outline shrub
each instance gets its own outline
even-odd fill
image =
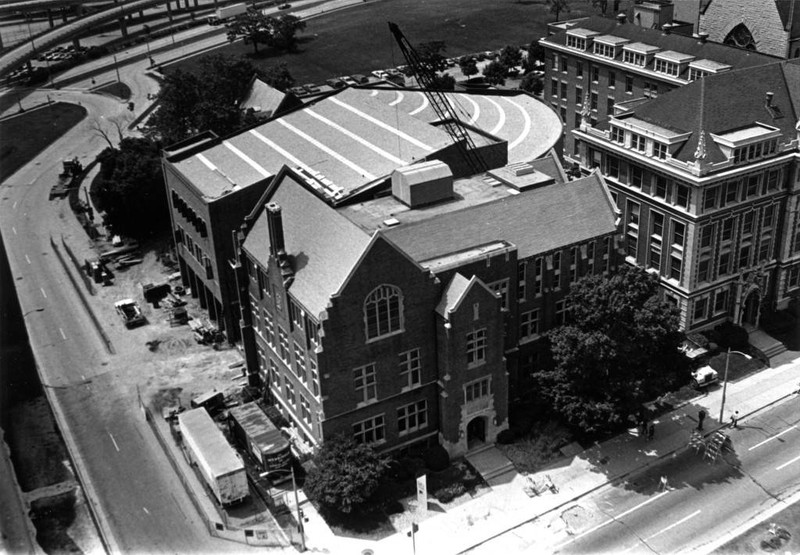
[[[714,342],[719,345],[720,349],[725,350],[729,348],[733,350],[746,350],[748,347],[748,332],[742,327],[729,322],[726,322],[714,328]]]
[[[465,493],[466,493],[466,488],[463,483],[457,482],[457,483],[447,486],[438,490],[434,493],[434,497],[440,502],[444,504],[449,503],[457,497]]]
[[[509,429],[505,429],[497,434],[497,443],[504,445],[511,444],[514,440],[514,436],[513,432]]]
[[[444,470],[448,467],[450,462],[448,452],[440,445],[436,445],[427,451],[424,458],[426,466],[431,470],[436,472]]]
[[[422,471],[425,467],[425,462],[421,458],[415,457],[406,457],[399,461],[402,466],[405,470],[408,479],[416,478],[418,476],[422,474]]]

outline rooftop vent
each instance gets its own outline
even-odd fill
[[[627,15],[624,13],[620,13],[616,16],[617,22],[620,25],[625,24],[627,20]]]
[[[393,196],[408,206],[413,208],[453,198],[453,175],[448,165],[438,160],[433,160],[397,169],[392,173],[392,192]]]

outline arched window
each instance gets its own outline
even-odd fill
[[[725,38],[723,42],[725,44],[755,51],[756,49],[756,44],[753,35],[744,23],[741,23],[734,27]]]
[[[403,330],[403,317],[402,294],[399,288],[388,285],[381,285],[372,291],[367,297],[364,303],[364,314],[366,326],[366,335],[368,341],[376,339]]]

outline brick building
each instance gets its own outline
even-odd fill
[[[685,330],[702,329],[726,320],[757,328],[763,309],[785,308],[800,292],[800,61],[794,60],[715,74],[645,102],[619,106],[615,114],[593,126],[588,120],[574,134],[580,146],[581,166],[586,171],[600,167],[623,215],[627,261],[659,275],[665,295],[680,307]]]
[[[346,88],[325,96],[298,109],[225,138],[207,132],[165,149],[163,164],[175,240],[183,283],[208,311],[209,316],[232,341],[238,340],[240,308],[231,261],[235,258],[233,234],[250,212],[283,165],[296,168],[322,189],[333,194],[336,205],[384,193],[393,170],[428,160],[444,160],[458,177],[470,172],[421,92],[394,88],[388,89]],[[539,157],[561,141],[561,124],[550,109],[525,93],[510,91],[496,94],[447,93],[449,103],[466,107],[472,139],[489,167],[502,167],[506,162]],[[513,111],[507,118],[505,110]]]
[[[543,97],[560,115],[565,127],[564,156],[569,161],[578,161],[578,146],[570,131],[579,127],[584,111],[592,124],[605,119],[614,114],[614,106],[656,97],[668,91],[685,85],[703,76],[774,62],[775,57],[735,48],[710,41],[704,37],[694,38],[666,31],[646,28],[630,23],[623,17],[615,21],[599,17],[591,17],[557,24],[561,30],[541,39],[540,43],[545,50],[545,73]]]
[[[494,439],[508,424],[508,404],[523,389],[541,348],[541,334],[563,320],[568,285],[587,273],[612,271],[617,263],[619,217],[599,172],[569,183],[554,153],[540,160],[491,170],[481,177],[454,179],[447,165],[438,161],[396,170],[392,176],[392,194],[340,205],[308,175],[285,167],[271,184],[242,230],[239,262],[243,346],[251,376],[258,375],[269,397],[289,420],[300,438],[312,446],[338,432],[386,450],[399,450],[417,444],[440,443],[453,455]]]
[[[795,0],[767,0],[755,2],[751,0],[703,0],[700,7],[699,27],[701,31],[707,33],[711,40],[749,49],[783,58],[793,58],[800,57],[800,4]]]

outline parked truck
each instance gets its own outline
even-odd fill
[[[256,402],[250,402],[230,409],[228,415],[228,422],[232,437],[258,462],[260,472],[275,476],[282,474],[287,475],[291,470],[291,448],[288,441],[266,415]]]
[[[245,499],[250,493],[244,463],[232,446],[228,443],[223,434],[204,408],[197,408],[178,414],[179,429],[182,435],[183,441],[191,462],[195,464],[201,476],[222,506],[232,505]]]
[[[220,7],[215,10],[214,14],[208,17],[208,23],[211,25],[219,25],[247,12],[247,7],[245,3],[238,3],[228,6]]]
[[[146,319],[137,302],[132,299],[123,299],[115,303],[115,307],[127,328],[132,328],[146,323]]]

